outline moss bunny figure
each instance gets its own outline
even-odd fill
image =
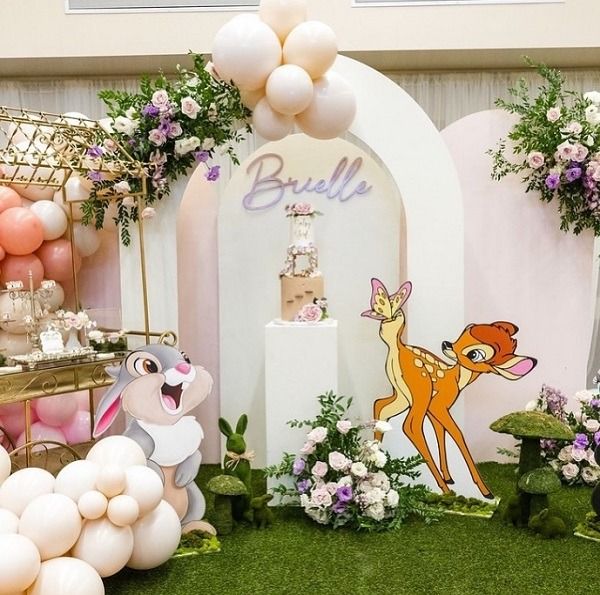
[[[246,487],[248,494],[243,496],[236,497],[233,503],[233,518],[237,521],[245,520],[252,522],[252,512],[250,504],[252,496],[251,468],[250,464],[254,457],[254,451],[247,451],[245,439],[243,435],[247,428],[248,422],[247,414],[242,414],[237,422],[235,432],[232,429],[230,424],[223,418],[219,419],[219,429],[226,438],[226,453],[224,459],[224,470],[225,474],[234,476],[241,480]]]

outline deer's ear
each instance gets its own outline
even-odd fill
[[[497,321],[492,323],[492,325],[503,330],[507,332],[510,337],[514,336],[518,332],[519,328],[511,322],[501,321]]]
[[[537,360],[531,357],[515,355],[510,359],[502,364],[492,366],[495,372],[507,379],[512,380],[518,380],[533,370],[537,364]]]

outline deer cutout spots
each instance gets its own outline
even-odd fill
[[[414,361],[414,365],[418,368],[422,368],[424,365],[423,361],[417,358]]]
[[[430,364],[425,364],[425,368],[426,370],[429,374],[433,374],[434,370],[433,366],[429,365]]]
[[[441,379],[442,378],[444,378],[445,373],[441,370],[439,368],[436,372],[436,376]]]

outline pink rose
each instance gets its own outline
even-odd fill
[[[334,495],[336,492],[338,488],[338,486],[336,482],[330,482],[326,484],[325,483],[324,487],[328,492],[330,495]]]
[[[310,431],[307,435],[307,441],[314,443],[322,443],[326,439],[327,435],[327,428],[319,426]]]
[[[585,427],[588,432],[594,433],[600,430],[600,423],[598,420],[592,419],[588,419],[584,424]]]
[[[568,463],[562,467],[562,473],[566,480],[570,480],[575,479],[579,473],[579,469],[577,465],[573,463]]]
[[[311,505],[318,507],[327,507],[331,506],[332,502],[331,496],[327,490],[324,487],[313,490],[311,497]]]
[[[181,112],[187,116],[192,119],[196,119],[197,115],[200,110],[200,106],[192,97],[188,96],[181,100]]]
[[[147,219],[155,217],[156,213],[155,209],[152,207],[145,207],[142,212],[141,215],[142,219]]]
[[[168,129],[167,136],[170,138],[175,138],[181,135],[183,131],[181,125],[177,122],[171,122],[169,126],[169,131]]]
[[[556,153],[559,159],[567,161],[573,159],[575,155],[576,151],[576,146],[566,141],[558,145]]]
[[[312,475],[319,478],[323,478],[326,474],[328,470],[328,466],[325,462],[319,461],[317,461],[314,466],[313,466],[311,471]]]
[[[564,132],[576,135],[582,134],[581,133],[583,129],[582,126],[579,122],[573,121],[572,120],[563,130]]]
[[[164,90],[158,90],[153,93],[151,101],[155,107],[162,108],[168,105],[169,99],[167,92]]]
[[[117,150],[118,146],[116,142],[111,139],[105,139],[103,143],[104,148],[109,152],[112,153]]]
[[[296,316],[295,319],[296,322],[319,322],[322,318],[323,312],[321,308],[315,304],[305,304],[300,310]]]
[[[300,454],[307,455],[313,454],[315,451],[315,443],[309,440],[303,446],[300,450]]]
[[[292,207],[294,214],[301,215],[308,215],[313,214],[314,210],[313,206],[309,203],[295,203]]]
[[[148,138],[150,142],[156,146],[161,146],[166,142],[167,138],[165,134],[161,131],[157,129],[152,129],[148,134]]]
[[[541,152],[537,151],[531,151],[527,157],[528,165],[533,169],[538,169],[543,165],[545,160],[544,156]]]
[[[587,458],[587,455],[586,450],[578,448],[573,448],[571,454],[572,459],[577,462],[580,462]]]
[[[336,471],[342,471],[346,469],[351,461],[344,455],[341,452],[334,451],[329,453],[328,460],[330,467]]]
[[[561,111],[560,107],[555,106],[555,107],[550,108],[547,112],[546,116],[548,121],[553,122],[555,122],[559,120],[561,116]]]
[[[338,431],[342,434],[347,434],[352,427],[352,422],[348,420],[341,420],[336,423],[336,427]]]
[[[588,148],[583,145],[577,142],[574,146],[574,151],[573,160],[582,163],[589,153]]]
[[[135,206],[135,200],[134,198],[130,196],[126,196],[123,200],[122,202],[123,206],[127,207],[131,207]]]

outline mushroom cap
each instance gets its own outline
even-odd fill
[[[516,437],[525,438],[554,439],[559,440],[573,440],[575,437],[573,431],[565,424],[549,414],[538,411],[518,411],[506,415],[496,420],[490,425],[490,429],[496,432],[510,434]]]
[[[524,474],[518,481],[518,488],[523,492],[531,494],[542,495],[549,494],[557,491],[561,488],[561,483],[555,472],[549,467],[539,467]]]
[[[243,495],[247,495],[247,488],[241,480],[234,476],[222,474],[212,478],[208,481],[207,486],[208,490],[213,493],[219,495],[234,496]]]

